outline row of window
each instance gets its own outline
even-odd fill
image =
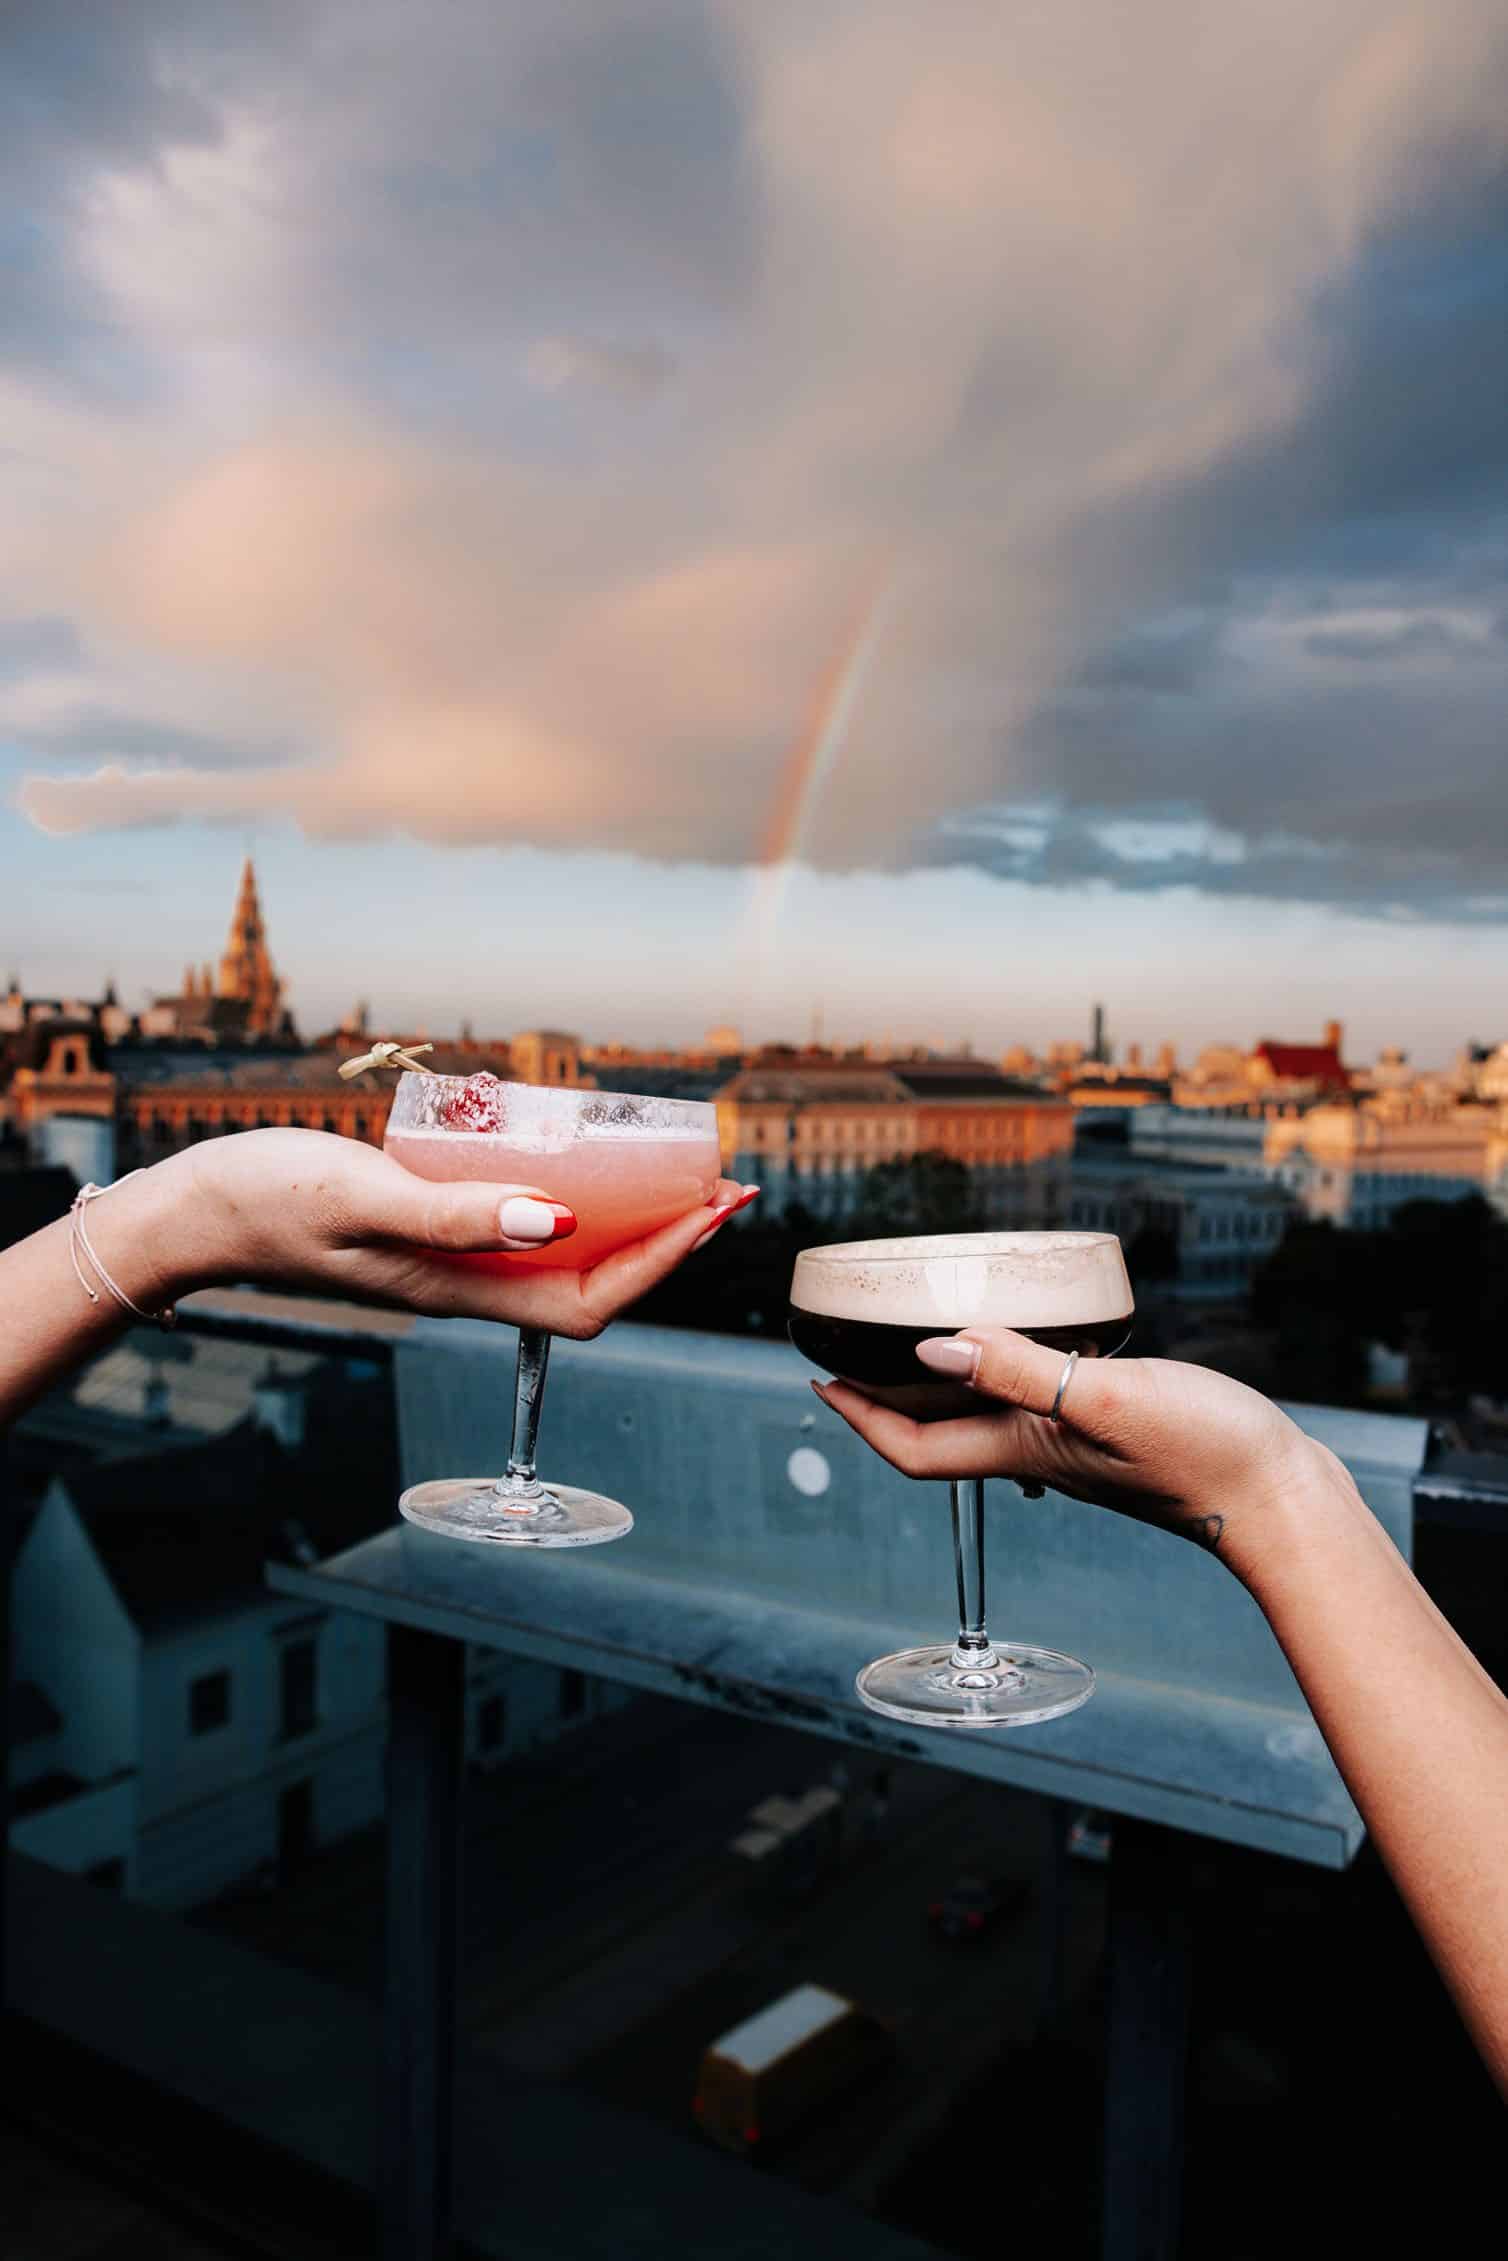
[[[840,1151],[847,1147],[884,1146],[901,1153],[908,1149],[898,1144],[895,1126],[883,1122],[842,1124],[816,1123],[792,1117],[783,1124],[771,1126],[759,1121],[748,1127],[748,1140],[752,1149],[789,1144],[825,1146]],[[1018,1147],[1026,1140],[1027,1125],[1009,1122],[961,1126],[944,1133],[950,1151],[980,1151]]]
[[[1287,1218],[1284,1213],[1274,1209],[1267,1211],[1205,1212],[1199,1216],[1197,1238],[1202,1242],[1213,1240],[1274,1241],[1280,1237]]]
[[[1179,1233],[1183,1215],[1175,1205],[1164,1203],[1143,1204],[1128,1198],[1125,1202],[1077,1199],[1072,1202],[1072,1223],[1088,1229],[1125,1232],[1143,1225]],[[1201,1243],[1235,1240],[1251,1243],[1273,1242],[1280,1239],[1287,1217],[1276,1209],[1268,1211],[1200,1212],[1194,1237]]]
[[[506,1700],[503,1694],[494,1692],[483,1697],[475,1709],[475,1746],[480,1753],[493,1754],[503,1749],[506,1735]],[[558,1715],[564,1720],[584,1716],[587,1703],[587,1679],[585,1673],[569,1668],[561,1671],[558,1701]]]
[[[312,1111],[285,1107],[244,1109],[234,1118],[228,1115],[209,1118],[192,1113],[179,1120],[154,1111],[140,1126],[144,1136],[159,1144],[169,1144],[180,1137],[192,1142],[219,1135],[227,1135],[253,1128],[290,1127],[318,1127],[331,1134],[340,1134],[343,1129],[361,1140],[377,1133],[377,1120],[359,1112],[350,1116],[345,1124],[332,1113],[325,1112],[316,1119]]]
[[[317,1724],[317,1642],[311,1638],[287,1642],[281,1647],[279,1663],[279,1736],[285,1740],[311,1732]],[[227,1667],[199,1675],[188,1684],[188,1732],[195,1737],[218,1731],[229,1725],[232,1714],[232,1674]]]
[[[1192,1267],[1193,1276],[1204,1281],[1225,1280],[1246,1280],[1251,1270],[1251,1257],[1233,1253],[1201,1258]]]

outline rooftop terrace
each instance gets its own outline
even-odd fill
[[[929,1737],[862,1711],[851,1678],[867,1655],[946,1623],[952,1579],[944,1500],[888,1471],[810,1400],[804,1364],[784,1345],[622,1325],[592,1346],[557,1345],[544,1429],[544,1466],[632,1503],[632,1539],[590,1554],[525,1560],[425,1537],[371,1502],[375,1534],[315,1565],[272,1564],[268,1583],[291,1607],[380,1624],[390,1645],[388,1825],[192,1925],[11,1856],[8,2002],[21,2034],[131,2083],[143,2122],[186,2159],[213,2133],[249,2189],[241,2250],[279,2250],[258,2209],[284,2171],[299,2235],[328,2220],[329,2249],[439,2255],[450,2238],[511,2256],[849,2254],[982,2254],[980,2207],[1079,2254],[1176,2254],[1184,2199],[1189,2252],[1254,2252],[1301,2187],[1318,2080],[1339,2126],[1369,2121],[1389,2096],[1367,2025],[1382,1967],[1398,2034],[1431,2054],[1457,2185],[1491,2155],[1472,2138],[1485,2090],[1362,1842],[1362,1828],[1281,1655],[1245,1594],[1196,1550],[1059,1498],[1029,1509],[1009,1487],[993,1488],[991,1622],[1088,1656],[1101,1675],[1095,1701],[1072,1717],[1008,1737]],[[184,1311],[206,1392],[182,1403],[213,1434],[236,1357],[387,1361],[397,1412],[401,1481],[501,1463],[510,1388],[508,1334],[241,1292],[194,1297]],[[698,2048],[779,1993],[807,1980],[866,1998],[896,2025],[898,2075],[759,2177],[695,2140],[686,2111]],[[1484,1566],[1496,1563],[1505,1498],[1490,1469],[1435,1466],[1421,1422],[1300,1407],[1297,1415],[1350,1463],[1374,1511],[1491,1658]],[[610,1683],[638,1698],[538,1760],[463,1780],[458,1761],[468,1676],[489,1652]],[[840,1863],[789,1904],[760,1898],[726,1847],[762,1795],[841,1779],[851,1820]],[[953,1876],[982,1868],[1016,1885],[997,1943],[950,1955],[927,1937],[925,1905]],[[130,1416],[136,1344],[79,1393]],[[1227,2195],[1264,2133],[1270,2192],[1230,2222]],[[1098,1814],[1109,1865],[1071,1857],[1070,1823]],[[1182,2090],[1189,2046],[1198,2075],[1185,2132]]]

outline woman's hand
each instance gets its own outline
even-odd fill
[[[455,1254],[528,1251],[567,1237],[576,1224],[571,1212],[540,1187],[424,1180],[360,1141],[308,1130],[269,1128],[201,1144],[112,1191],[91,1209],[90,1227],[109,1263],[108,1235],[123,1233],[133,1198],[152,1205],[156,1276],[135,1299],[163,1303],[193,1287],[237,1279],[278,1283],[435,1314],[485,1317],[587,1339],[648,1291],[757,1191],[721,1180],[711,1201],[583,1273],[546,1269],[505,1273],[449,1262]]]
[[[982,1400],[977,1415],[926,1424],[877,1404],[846,1383],[812,1386],[890,1464],[913,1477],[1003,1476],[1041,1484],[1189,1537],[1216,1553],[1248,1583],[1266,1546],[1277,1541],[1285,1505],[1320,1486],[1356,1498],[1344,1465],[1259,1394],[1230,1378],[1197,1366],[1164,1360],[1081,1359],[1072,1372],[1056,1422],[1049,1417],[1065,1366],[1065,1355],[1004,1328],[975,1328],[920,1348],[923,1364],[971,1386]]]

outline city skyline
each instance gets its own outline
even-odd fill
[[[71,986],[97,982],[129,930],[152,987],[200,950],[210,875],[254,844],[297,997],[320,1020],[366,993],[396,1021],[547,1017],[647,1040],[734,1018],[756,1035],[879,1032],[1042,1042],[1103,993],[1115,1027],[1149,1044],[1346,1020],[1364,1046],[1394,1040],[1425,1059],[1496,1031],[1508,840],[1508,351],[1501,315],[1508,160],[1498,102],[1508,31],[1495,0],[1278,0],[1264,40],[1175,0],[1126,14],[1096,0],[1002,25],[964,0],[877,19],[836,0],[793,11],[641,0],[624,15],[456,3],[440,28],[400,0],[247,12],[130,0],[94,25],[89,72],[58,13],[22,0],[0,35],[12,113],[0,160],[19,255],[0,361],[7,504],[0,581],[0,942]]]
[[[1113,1055],[1124,1063],[1128,1046],[1137,1046],[1146,1065],[1160,1044],[1171,1041],[1186,1065],[1204,1045],[1254,1046],[1263,1039],[1314,1040],[1331,1017],[1343,1023],[1347,1056],[1359,1064],[1400,1043],[1417,1069],[1443,1068],[1467,1041],[1499,1042],[1501,1027],[1492,1019],[1441,1038],[1435,1052],[1417,1051],[1400,1036],[1397,1021],[1355,1024],[1347,1017],[1345,996],[1319,975],[1310,989],[1315,1009],[1305,1015],[1272,997],[1272,1009],[1246,1028],[1227,1015],[1190,1034],[1162,1021],[1135,998],[1117,998],[1113,981],[1079,998],[1067,997],[1056,1021],[1042,1003],[1013,1008],[1000,1001],[973,1026],[929,1019],[844,1022],[820,1000],[814,1000],[805,1025],[746,1023],[681,991],[659,1021],[650,1002],[613,1020],[611,1006],[576,1013],[550,1010],[516,989],[517,1010],[488,1017],[487,989],[452,991],[452,1008],[425,1002],[422,991],[399,989],[396,1009],[386,1010],[380,986],[344,992],[318,980],[307,986],[298,959],[284,947],[281,907],[270,907],[263,855],[256,855],[257,884],[273,969],[305,1039],[342,1024],[357,1003],[367,1006],[371,1027],[452,1036],[467,1022],[482,1042],[503,1041],[523,1027],[567,1025],[587,1043],[695,1049],[714,1026],[735,1026],[745,1047],[784,1041],[804,1045],[815,1040],[842,1049],[893,1042],[897,1051],[923,1044],[943,1051],[970,1046],[980,1057],[993,1057],[1018,1044],[1042,1054],[1053,1043],[1088,1041],[1094,1008],[1102,1005]],[[0,921],[0,969],[29,995],[96,998],[108,980],[132,1014],[183,987],[183,972],[218,961],[239,903],[241,865],[204,863],[189,901],[195,913],[209,912],[209,928],[193,930],[176,918],[171,930],[181,943],[156,943],[136,929],[125,961],[118,948],[103,966],[77,940],[59,956],[28,952],[8,921]],[[297,913],[308,897],[294,889],[287,905],[289,934],[307,931]],[[148,890],[144,885],[101,898],[118,904]],[[370,916],[374,939],[384,923]]]

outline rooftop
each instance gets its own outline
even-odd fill
[[[811,1065],[749,1066],[720,1086],[718,1097],[729,1102],[752,1104],[892,1104],[906,1102],[912,1095],[897,1074],[861,1062],[850,1067],[834,1062]]]
[[[1255,1048],[1254,1057],[1265,1062],[1276,1078],[1300,1082],[1313,1082],[1338,1090],[1350,1089],[1350,1076],[1340,1059],[1337,1047],[1329,1044],[1315,1045],[1293,1044],[1265,1038]]]

